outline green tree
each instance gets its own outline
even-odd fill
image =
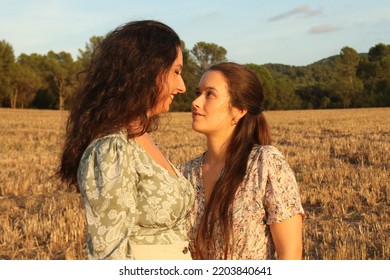
[[[197,64],[201,72],[202,72],[209,66],[216,63],[227,61],[226,57],[227,53],[226,49],[213,43],[199,42],[193,46],[193,47],[191,51],[192,55],[195,57],[195,61]]]
[[[11,87],[11,82],[12,68],[15,62],[15,58],[13,48],[9,43],[4,40],[0,41],[0,103],[3,106],[10,106],[11,96],[12,92]]]
[[[389,99],[390,101],[390,89],[388,85],[390,84],[390,45],[386,45],[381,43],[376,45],[369,50],[367,58],[361,59],[357,71],[357,76],[361,78],[364,82],[364,89],[363,104],[366,106],[390,106]]]
[[[336,104],[338,104],[337,100],[332,100],[330,96],[331,96],[330,92],[325,88],[320,86],[321,85],[310,85],[312,86],[300,87],[300,88],[296,90],[302,101],[302,109],[315,109],[324,108],[325,104],[327,108],[331,108],[331,102],[333,107]]]
[[[31,69],[35,74],[39,87],[34,94],[33,92],[34,97],[31,106],[42,109],[53,109],[57,108],[56,104],[57,100],[53,95],[42,95],[42,92],[53,92],[52,87],[51,77],[52,73],[50,68],[47,67],[47,57],[48,56],[34,53],[29,55],[25,54],[20,54],[17,60],[21,67],[25,69]],[[36,101],[38,93],[40,95],[38,99],[40,101],[38,105]],[[47,106],[42,106],[41,104],[51,104]],[[42,100],[46,98],[48,100]]]
[[[341,66],[340,69],[341,74],[346,77],[349,83],[351,92],[355,92],[355,86],[356,74],[357,66],[360,60],[360,58],[357,52],[352,48],[348,47],[344,47],[341,51],[338,60],[337,60]]]
[[[41,82],[40,87],[36,92],[37,95],[39,92],[39,98],[34,98],[33,106],[36,106],[40,108],[47,108],[41,104],[51,104],[48,108],[53,109],[57,108],[63,110],[65,107],[66,102],[74,90],[76,82],[76,75],[78,67],[78,64],[74,62],[72,56],[68,53],[64,52],[56,53],[50,50],[47,55],[32,54],[28,55],[23,54],[19,56],[18,61],[24,67],[28,67],[33,70],[40,79]]]
[[[246,66],[254,72],[260,81],[263,88],[264,96],[264,109],[269,110],[267,109],[272,109],[276,107],[276,96],[274,86],[274,81],[268,69],[263,66],[257,65],[252,63],[250,64],[246,64]]]
[[[77,57],[77,61],[81,64],[81,68],[85,69],[86,68],[87,68],[90,62],[91,56],[93,52],[96,48],[102,41],[104,38],[104,36],[93,36],[88,40],[90,41],[85,44],[85,48],[84,50],[80,49],[77,51],[79,51],[79,55]]]
[[[336,60],[336,70],[338,74],[337,79],[335,83],[333,83],[334,91],[339,95],[342,102],[342,106],[345,108],[350,108],[356,98],[362,91],[363,85],[356,75],[357,69],[360,59],[359,55],[353,48],[347,47],[342,48],[339,56]]]
[[[357,70],[357,75],[363,82],[364,86],[364,90],[362,95],[360,98],[360,102],[361,106],[366,107],[370,107],[375,106],[375,99],[374,86],[375,82],[374,73],[374,65],[372,65],[367,56],[364,57],[362,57],[359,63]]]
[[[21,65],[17,60],[12,69],[11,80],[12,78],[11,86],[12,90],[11,107],[14,108],[21,107],[19,108],[24,108],[29,106],[31,102],[35,97],[36,93],[41,86],[41,79],[34,70],[30,67]]]
[[[285,79],[281,79],[274,83],[275,95],[275,100],[274,107],[270,109],[281,110],[283,110],[300,109],[302,105],[302,101],[300,97],[297,95],[293,85],[291,81]]]
[[[46,58],[46,66],[49,71],[49,79],[51,83],[58,95],[59,107],[60,111],[65,109],[65,101],[70,97],[74,90],[76,85],[76,65],[73,61],[72,56],[68,53],[65,52],[55,53],[53,51],[49,51]]]
[[[369,49],[368,58],[372,66],[371,71],[372,69],[371,76],[376,78],[374,79],[381,80],[390,78],[390,64],[389,60],[390,56],[390,45],[386,45],[381,43]]]
[[[302,101],[300,97],[296,92],[296,88],[304,87],[310,81],[307,81],[302,77],[307,76],[308,67],[305,68],[279,64],[267,64],[263,65],[270,73],[273,79],[273,88],[275,93],[273,105],[269,109],[275,110],[292,109],[301,109]]]

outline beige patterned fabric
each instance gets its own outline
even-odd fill
[[[239,186],[233,206],[233,227],[234,237],[233,250],[230,254],[232,259],[275,259],[275,250],[268,225],[284,221],[298,214],[305,214],[300,199],[299,190],[293,172],[280,152],[274,146],[255,146],[252,150],[248,159],[247,170],[243,183]],[[194,240],[199,223],[205,208],[205,203],[203,186],[202,165],[204,153],[193,160],[179,166],[179,169],[195,188],[195,206],[191,214],[190,222],[192,226],[190,233],[190,249],[195,247]],[[212,252],[211,259],[224,259],[224,253],[221,249],[222,245],[221,234],[217,232],[214,237],[217,245],[215,252]]]
[[[162,245],[188,241],[186,222],[194,201],[193,188],[175,167],[177,178],[156,162],[147,153],[134,139],[127,140],[125,132],[119,133],[106,136],[95,141],[86,149],[80,161],[78,173],[78,181],[86,211],[87,229],[87,240],[88,258],[93,259],[133,259],[131,244],[152,245]]]

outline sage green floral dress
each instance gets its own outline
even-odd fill
[[[88,258],[93,259],[133,259],[131,244],[152,245],[165,245],[179,242],[188,241],[188,230],[186,222],[194,201],[194,189],[175,167],[176,177],[152,159],[142,147],[133,139],[128,140],[125,131],[95,140],[84,152],[79,165],[78,174],[78,182],[85,207],[87,224],[87,242]]]
[[[304,211],[302,206],[297,183],[293,172],[278,149],[272,146],[261,146],[255,145],[248,157],[247,170],[243,180],[237,191],[233,205],[233,234],[234,242],[230,244],[233,249],[228,255],[232,259],[250,260],[275,259],[275,248],[273,243],[269,225],[283,221],[299,214],[304,215]],[[187,179],[191,182],[195,189],[195,204],[189,220],[192,225],[190,229],[190,247],[193,251],[197,249],[194,243],[197,230],[205,209],[205,202],[202,169],[204,153],[196,158],[178,167]],[[202,253],[210,259],[224,259],[222,233],[217,225],[217,232],[214,236],[216,243],[215,251]]]

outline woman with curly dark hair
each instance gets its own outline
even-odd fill
[[[75,185],[81,193],[86,212],[88,258],[93,259],[189,259],[186,219],[192,207],[194,198],[192,186],[163,155],[148,133],[158,128],[158,115],[167,112],[175,96],[185,92],[186,88],[181,75],[183,60],[179,36],[169,27],[163,23],[151,20],[129,22],[119,27],[107,35],[94,51],[88,68],[83,76],[83,80],[74,97],[67,126],[65,143],[58,175],[62,180],[70,185]]]

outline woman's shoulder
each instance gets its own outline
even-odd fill
[[[126,133],[123,131],[119,131],[119,132],[106,135],[102,137],[96,139],[90,143],[86,150],[84,154],[97,153],[111,153],[111,154],[125,151],[132,147],[135,147],[134,139],[128,139]]]
[[[274,146],[270,145],[254,145],[253,149],[252,147],[251,155],[254,157],[263,157],[267,158],[272,157],[279,157],[284,158],[284,157],[280,150]]]
[[[292,177],[292,170],[289,164],[284,156],[280,150],[274,146],[268,145],[264,146],[257,146],[253,148],[252,153],[249,160],[249,164],[256,167],[263,172],[279,173],[278,177],[279,176],[286,176],[283,174],[287,174]]]
[[[128,158],[135,153],[135,148],[134,139],[127,139],[126,133],[119,132],[104,136],[94,140],[85,150],[79,164],[79,174],[87,174],[88,170],[97,169],[110,174],[113,172],[122,172],[129,174],[134,171],[134,162]]]

